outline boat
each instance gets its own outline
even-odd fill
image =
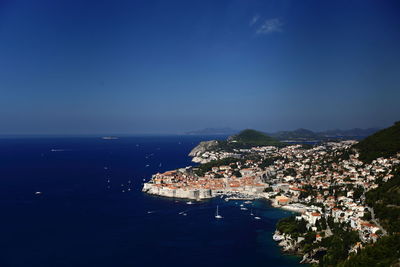
[[[185,203],[189,205],[195,204],[191,201],[189,201],[187,202]]]
[[[260,217],[256,216],[255,215],[254,219],[258,220],[262,219]]]
[[[250,215],[253,216],[254,215],[252,211],[252,208],[251,211]]]
[[[39,195],[43,193],[39,191],[38,191],[34,193],[36,194],[34,195]]]
[[[244,210],[249,210],[245,207],[242,207],[239,209]]]
[[[187,216],[187,215],[186,211],[181,211],[183,212],[179,212],[179,215]]]
[[[217,219],[222,219],[223,218],[220,214],[219,216],[218,209],[218,205],[217,205],[215,217]]]
[[[62,152],[66,150],[63,149],[51,149],[51,152]]]
[[[246,204],[251,204],[252,202],[248,200],[248,201],[243,202]]]

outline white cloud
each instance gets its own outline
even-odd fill
[[[265,20],[257,30],[256,33],[259,34],[268,34],[276,32],[282,32],[282,28],[283,24],[281,20],[277,18],[272,18],[274,19],[269,19]]]
[[[260,16],[259,15],[255,15],[251,20],[249,24],[251,25],[249,26],[251,26],[258,22],[260,18]]]

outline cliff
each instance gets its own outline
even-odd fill
[[[197,146],[193,148],[189,154],[189,156],[194,158],[197,157],[201,156],[203,153],[217,147],[219,143],[215,140],[210,140],[212,141],[204,141],[200,142]]]

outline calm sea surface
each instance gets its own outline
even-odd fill
[[[191,165],[188,153],[197,143],[210,137],[166,136],[160,137],[127,137],[116,140],[103,140],[99,138],[36,138],[0,139],[0,266],[191,266],[300,266],[298,258],[282,255],[271,237],[277,221],[282,217],[289,216],[288,212],[272,208],[266,201],[254,201],[253,212],[263,219],[255,220],[249,215],[250,211],[241,211],[239,205],[243,202],[226,202],[219,199],[188,205],[183,201],[150,196],[141,192],[143,179],[148,180],[153,173]],[[224,218],[218,221],[214,218],[216,204]],[[186,210],[187,216],[179,215]],[[42,194],[34,195],[39,190]]]

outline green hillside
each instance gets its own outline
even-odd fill
[[[277,140],[261,132],[255,130],[249,129],[248,129],[241,131],[239,134],[232,136],[228,139],[228,142],[246,146],[258,146],[277,145],[281,145],[281,143]]]
[[[388,235],[384,236],[374,244],[369,244],[357,254],[353,255],[339,266],[343,267],[364,266],[400,266],[395,264],[399,264],[400,254],[400,169],[398,169],[393,171],[394,177],[385,183],[381,183],[378,188],[368,191],[366,195],[366,201],[369,207],[373,207],[376,216],[379,220],[381,225],[388,231]]]
[[[374,244],[369,244],[358,253],[353,255],[338,266],[342,267],[365,266],[400,266],[400,172],[400,168],[398,167],[391,172],[395,176],[386,182],[379,181],[379,187],[375,189],[371,190],[366,193],[366,203],[373,208],[375,214],[383,228],[387,230],[388,234],[384,236]],[[354,147],[360,151],[360,158],[367,163],[379,157],[388,157],[400,152],[400,121],[392,126],[376,133],[365,139]]]
[[[340,267],[362,267],[366,266],[371,267],[382,267],[399,266],[400,248],[400,234],[395,234],[383,237],[374,244],[369,244],[364,248],[356,254],[354,254],[345,261],[337,265]]]
[[[360,159],[365,162],[370,162],[375,159],[381,157],[389,157],[394,155],[398,152],[400,152],[400,120],[392,126],[376,133],[368,137],[360,142],[353,147],[358,149],[360,153]]]
[[[376,215],[380,220],[382,225],[388,232],[393,233],[397,232],[400,233],[400,167],[392,171],[394,177],[384,183],[381,182],[378,188],[368,191],[366,195],[366,201],[369,206],[373,207]]]

